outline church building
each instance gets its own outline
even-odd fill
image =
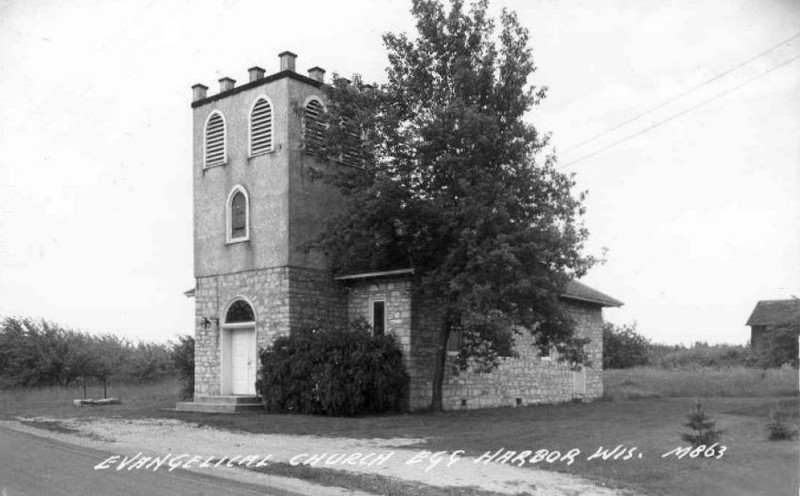
[[[354,319],[366,318],[375,333],[392,333],[397,337],[410,378],[407,409],[426,409],[431,403],[436,330],[432,324],[434,311],[412,295],[413,271],[408,269],[356,274],[332,274],[321,255],[303,249],[316,236],[329,214],[342,207],[341,196],[328,185],[313,179],[313,170],[322,164],[303,149],[303,134],[326,109],[323,92],[325,70],[313,66],[305,76],[295,71],[297,55],[287,51],[280,54],[280,70],[270,76],[260,67],[250,68],[248,82],[238,85],[228,76],[219,80],[219,92],[209,96],[206,85],[193,85],[194,275],[197,283],[186,295],[195,297],[195,401],[178,404],[178,410],[232,412],[259,406],[255,388],[259,349],[269,346],[275,338],[296,329],[322,324],[342,327]],[[575,372],[551,354],[541,354],[528,335],[516,335],[517,357],[502,358],[498,369],[486,374],[458,370],[454,361],[458,342],[454,335],[443,387],[444,409],[479,408],[594,399],[602,396],[602,308],[619,306],[623,303],[573,280],[561,298],[578,325],[578,334],[591,339],[588,348],[592,366]]]

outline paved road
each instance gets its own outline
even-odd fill
[[[126,471],[104,470],[95,471],[92,467],[107,458],[110,454],[0,427],[0,496],[62,496],[95,495],[111,496],[122,495],[173,496],[242,496],[300,496],[295,493],[238,482],[209,475],[179,470],[168,472],[160,470],[156,472],[140,470]]]

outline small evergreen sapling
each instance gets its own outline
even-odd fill
[[[798,430],[793,424],[791,420],[791,416],[778,408],[776,408],[770,412],[770,420],[767,425],[768,437],[769,441],[784,440],[791,440],[798,434]]]
[[[700,401],[697,401],[694,409],[686,416],[688,421],[684,425],[692,429],[692,433],[683,434],[682,439],[690,443],[694,448],[702,445],[709,446],[719,442],[721,438],[722,431],[716,427],[716,423],[704,410]]]

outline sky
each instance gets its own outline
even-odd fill
[[[361,74],[365,80],[384,81],[386,60],[381,33],[415,31],[409,2],[380,0],[320,2],[101,0],[0,0],[0,219],[0,316],[31,316],[94,333],[111,332],[133,340],[164,341],[193,331],[193,301],[182,294],[194,285],[192,264],[191,85],[204,82],[216,94],[221,76],[247,82],[247,68],[257,65],[278,72],[278,53],[288,49],[298,54],[298,73],[316,65],[343,75]],[[548,88],[548,96],[528,117],[540,130],[552,133],[550,148],[562,171],[575,174],[576,192],[587,191],[585,223],[591,234],[587,251],[607,259],[584,278],[584,282],[626,303],[622,308],[606,310],[606,319],[617,324],[636,323],[641,334],[660,343],[746,343],[750,334],[744,323],[758,300],[800,297],[800,59],[800,2],[789,0],[680,0],[652,2],[629,0],[492,0],[492,13],[504,7],[514,10],[530,33],[537,68],[531,82]]]

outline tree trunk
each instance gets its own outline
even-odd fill
[[[443,383],[447,352],[447,343],[450,331],[450,323],[446,318],[438,334],[437,343],[435,353],[435,357],[431,406],[431,411],[443,411],[443,406],[442,402],[443,398]]]

